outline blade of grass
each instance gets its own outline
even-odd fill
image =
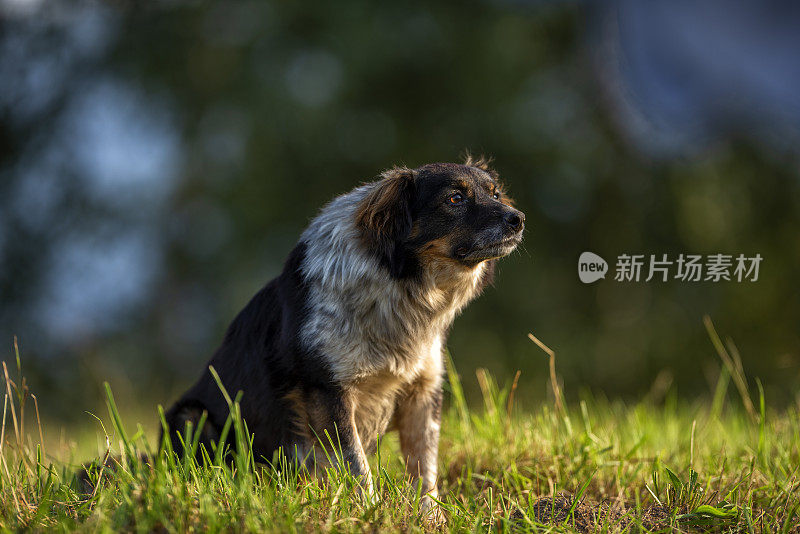
[[[758,421],[758,417],[751,399],[745,377],[743,371],[741,371],[728,353],[719,336],[709,315],[705,315],[703,320],[708,334],[714,347],[720,358],[728,369],[740,394],[744,406],[754,423]]]
[[[107,403],[107,407],[115,429],[119,435],[124,445],[125,451],[130,459],[135,458],[134,450],[125,430],[112,391],[108,382],[104,382],[104,388],[106,393]]]
[[[531,333],[528,333],[528,338],[532,341],[549,356],[549,366],[551,387],[553,391],[555,399],[556,412],[563,413],[564,409],[563,404],[563,398],[557,378],[555,364],[555,352],[547,346],[535,336]]]

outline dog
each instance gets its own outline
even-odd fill
[[[428,505],[437,494],[437,462],[442,400],[443,352],[446,335],[456,315],[492,281],[496,260],[511,253],[522,239],[525,217],[511,202],[487,160],[468,157],[464,164],[434,163],[415,168],[396,167],[382,173],[377,181],[367,183],[333,200],[312,220],[287,259],[282,273],[258,292],[232,322],[210,362],[228,393],[242,392],[240,412],[252,439],[252,450],[257,460],[269,461],[277,449],[300,462],[336,457],[373,492],[367,456],[375,451],[378,436],[396,428],[408,472],[421,489]],[[195,429],[204,413],[207,418],[201,430],[200,443],[210,454],[231,411],[208,366],[196,383],[168,411],[165,418],[173,449],[180,455],[184,449],[179,435],[190,422]],[[338,456],[325,449],[333,443],[342,450]]]

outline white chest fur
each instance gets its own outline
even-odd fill
[[[353,392],[356,404],[355,417],[359,434],[364,442],[364,448],[371,452],[375,447],[375,440],[386,431],[391,421],[398,400],[423,384],[427,387],[438,387],[442,378],[442,349],[441,338],[437,337],[431,344],[420,351],[419,357],[400,374],[387,369],[372,375],[364,377],[351,383],[349,387]]]

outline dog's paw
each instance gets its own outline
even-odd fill
[[[433,498],[437,495],[426,494],[421,498],[419,509],[421,518],[430,526],[435,527],[444,526],[446,523],[446,519],[440,505]]]

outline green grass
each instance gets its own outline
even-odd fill
[[[668,393],[663,403],[626,403],[587,396],[574,405],[562,401],[522,408],[514,403],[515,386],[498,387],[486,372],[477,372],[483,395],[483,406],[470,410],[451,366],[449,374],[449,407],[443,416],[440,456],[440,501],[447,523],[443,529],[458,531],[573,532],[661,531],[800,532],[800,414],[796,405],[779,411],[769,409],[761,392],[751,399],[737,354],[719,341],[709,322],[709,332],[724,364],[716,390],[707,401],[688,402]],[[419,495],[405,479],[395,437],[386,436],[371,464],[378,495],[375,502],[363,497],[357,481],[345,472],[330,469],[316,477],[277,458],[272,467],[258,466],[244,446],[230,466],[217,457],[212,467],[199,466],[191,459],[162,454],[147,464],[137,458],[141,452],[152,454],[156,448],[154,425],[125,427],[108,389],[109,415],[102,420],[101,455],[112,459],[113,469],[94,469],[107,481],[91,494],[83,493],[74,475],[82,459],[54,460],[42,451],[46,429],[37,424],[36,406],[20,375],[14,380],[6,372],[2,451],[0,455],[0,526],[1,530],[171,531],[210,530],[271,532],[312,531],[356,532],[365,530],[420,531],[437,529],[419,516]],[[230,432],[245,435],[247,430],[238,418],[232,416]]]

